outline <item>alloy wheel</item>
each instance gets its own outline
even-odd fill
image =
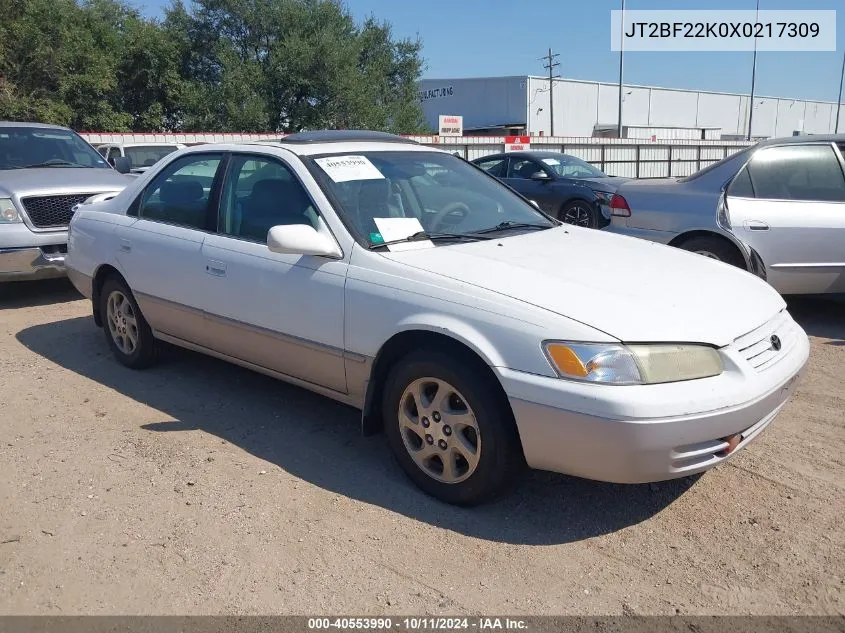
[[[591,228],[591,210],[580,204],[576,204],[568,207],[563,215],[562,221],[567,224]]]
[[[130,355],[136,350],[138,343],[138,326],[136,317],[131,303],[122,292],[115,290],[109,296],[107,302],[107,323],[112,339],[119,350],[126,355]]]
[[[476,470],[481,453],[481,436],[475,414],[464,398],[452,385],[441,379],[426,377],[413,381],[404,391],[400,400],[398,416],[401,436],[406,450],[418,467],[429,476],[438,481],[450,484],[460,483],[470,477]]]

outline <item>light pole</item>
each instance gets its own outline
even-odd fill
[[[621,0],[621,15],[620,38],[619,72],[618,99],[618,119],[617,134],[618,138],[622,138],[623,130],[622,115],[623,93],[623,82],[624,28],[625,0]]]
[[[751,93],[749,103],[749,112],[747,136],[746,140],[750,141],[752,133],[751,126],[752,126],[754,105],[754,98],[756,75],[757,47],[757,41],[755,36],[754,40],[753,63],[752,70]],[[757,22],[759,18],[759,0],[756,1],[756,15],[755,22]]]
[[[845,51],[843,51],[843,60],[842,69],[841,73],[840,80],[839,92],[837,102],[837,109],[835,129],[835,133],[839,133],[839,125],[841,106],[842,100],[843,84],[843,80],[845,80]]]

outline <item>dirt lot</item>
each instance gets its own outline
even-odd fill
[[[792,312],[813,337],[809,372],[798,393],[775,423],[736,459],[698,478],[648,486],[607,485],[546,473],[531,473],[514,495],[472,511],[441,505],[418,492],[396,468],[382,438],[360,437],[357,412],[320,397],[212,359],[178,350],[152,371],[132,372],[113,361],[85,303],[64,281],[0,287],[0,614],[156,613],[557,614],[685,613],[842,614],[845,610],[845,421],[845,302],[792,301]]]

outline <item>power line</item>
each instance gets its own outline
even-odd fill
[[[554,69],[561,64],[555,60],[559,57],[559,54],[553,52],[550,47],[546,56],[539,58],[547,62],[543,67],[548,70],[549,86],[550,123],[550,136],[554,136],[554,109],[553,105],[554,101],[553,96],[553,79],[561,75],[554,73]]]

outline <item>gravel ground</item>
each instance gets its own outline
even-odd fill
[[[381,437],[361,438],[355,411],[299,389],[194,353],[175,351],[151,371],[133,372],[114,362],[90,317],[90,306],[64,281],[0,286],[0,614],[486,614],[845,614],[844,451],[845,303],[796,299],[790,309],[813,339],[809,371],[794,399],[765,433],[731,461],[697,478],[643,486],[610,485],[547,473],[530,473],[514,494],[472,511],[445,506],[421,494],[401,475]]]

